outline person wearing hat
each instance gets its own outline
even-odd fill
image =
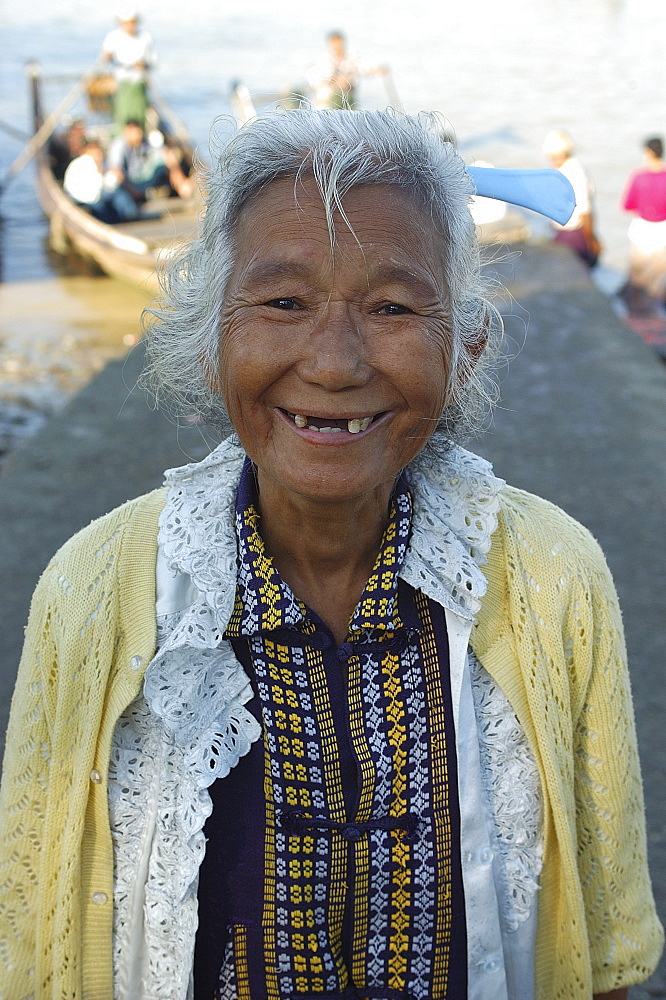
[[[147,71],[154,66],[156,60],[152,36],[139,28],[139,13],[134,8],[126,7],[118,12],[118,27],[108,33],[103,43],[100,59],[112,64],[117,86],[114,98],[114,118],[117,125],[122,128],[129,120],[136,120],[144,124],[148,105],[147,88]]]
[[[568,222],[562,226],[555,224],[555,241],[568,246],[591,268],[596,264],[602,248],[594,230],[593,201],[594,187],[588,175],[580,162],[574,155],[574,147],[570,136],[565,131],[555,130],[548,133],[543,144],[543,151],[555,169],[559,170],[569,181],[573,188],[576,200],[574,212]]]

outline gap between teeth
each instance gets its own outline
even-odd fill
[[[344,429],[336,426],[324,426],[319,428],[314,425],[308,425],[306,416],[299,414],[295,414],[293,418],[297,427],[302,428],[319,431],[321,433],[342,433]],[[372,420],[372,416],[363,418],[352,418],[347,421],[347,429],[349,433],[356,434],[367,429]]]

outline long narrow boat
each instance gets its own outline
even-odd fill
[[[73,250],[95,263],[101,271],[152,291],[157,289],[159,263],[181,243],[195,232],[201,210],[201,202],[195,194],[192,198],[164,197],[147,202],[142,211],[144,217],[134,221],[110,225],[97,219],[67,195],[53,173],[47,149],[42,147],[36,155],[37,180],[36,184],[39,201],[50,222],[50,237],[52,248],[63,253]],[[189,169],[192,163],[193,145],[186,128],[155,89],[151,88],[151,103],[159,117],[160,128],[169,144],[180,149],[184,165]],[[43,77],[39,68],[33,64],[29,75],[34,128],[36,133],[44,121]]]

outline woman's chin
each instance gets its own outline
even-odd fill
[[[388,502],[395,481],[396,473],[386,470],[378,471],[373,477],[367,468],[350,467],[327,461],[293,465],[286,469],[258,468],[259,487],[262,504],[275,502],[276,506],[291,502],[298,504],[305,502],[316,504],[348,505],[353,506],[375,497],[378,503]]]

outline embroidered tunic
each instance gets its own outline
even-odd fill
[[[467,947],[460,861],[457,774],[445,619],[440,606],[398,579],[411,527],[411,498],[404,479],[398,484],[377,561],[350,622],[347,639],[339,647],[327,626],[295,597],[263,550],[251,465],[246,462],[238,491],[236,521],[239,549],[238,594],[226,633],[259,695],[247,707],[261,709],[264,743],[254,745],[237,772],[212,786],[213,814],[204,831],[209,839],[198,888],[200,921],[194,975],[196,999],[285,1000],[294,996],[429,1000],[466,996]],[[215,964],[221,956],[222,970],[214,992]]]
[[[226,780],[244,795],[244,759],[262,733],[253,711],[256,692],[225,631],[234,613],[238,576],[238,541],[235,522],[237,492],[245,455],[233,436],[201,462],[167,472],[168,499],[161,518],[156,573],[158,650],[145,674],[143,689],[118,720],[110,759],[108,795],[114,856],[114,995],[117,1000],[190,1000],[194,995],[193,962],[198,920],[199,871],[206,852],[204,826],[212,811],[222,825],[230,818],[211,800],[211,787],[224,788]],[[413,501],[412,531],[397,587],[407,583],[442,609],[447,625],[458,773],[460,844],[467,938],[467,998],[477,1000],[534,1000],[535,895],[541,862],[541,811],[538,771],[524,733],[501,689],[466,648],[472,619],[486,583],[477,566],[489,548],[501,486],[482,459],[455,447],[442,465],[416,461],[405,471]],[[263,841],[258,864],[263,867]]]

